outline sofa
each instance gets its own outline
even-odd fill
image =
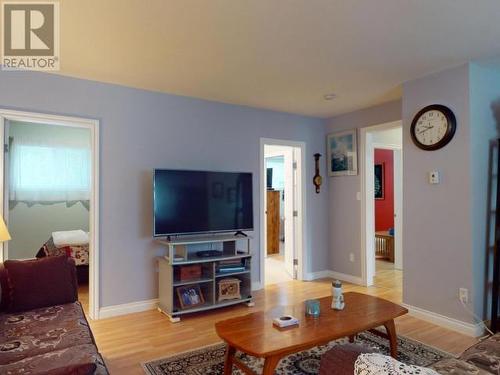
[[[454,358],[442,359],[428,367],[440,374],[447,375],[477,375],[500,374],[500,333],[499,333],[479,342],[463,352],[458,358]],[[337,345],[324,354],[321,359],[319,375],[327,375],[354,374],[355,362],[360,354],[369,353],[373,353],[373,350],[356,344]]]
[[[53,375],[72,374],[85,375],[89,374],[98,375],[108,374],[104,361],[99,353],[93,336],[81,305],[77,300],[78,295],[75,262],[66,256],[59,256],[40,259],[19,261],[9,260],[0,265],[0,284],[1,290],[0,313],[0,374],[36,374]]]

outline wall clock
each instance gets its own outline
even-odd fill
[[[440,149],[449,143],[455,134],[456,128],[456,119],[454,113],[447,107],[443,105],[435,104],[424,108],[417,113],[412,122],[410,131],[412,139],[416,146],[424,150],[430,151]]]

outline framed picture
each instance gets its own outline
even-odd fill
[[[197,284],[189,285],[177,287],[176,292],[177,290],[177,294],[179,301],[179,303],[182,309],[189,308],[204,304],[205,302],[200,286]]]
[[[329,176],[334,176],[357,175],[357,146],[356,129],[330,134],[327,137],[327,154],[328,172]]]
[[[375,164],[374,169],[374,195],[375,199],[377,199],[381,200],[385,199],[385,172],[384,163],[380,163],[382,164]]]

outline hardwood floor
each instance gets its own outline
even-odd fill
[[[90,322],[94,334],[99,348],[112,374],[143,374],[141,363],[169,355],[220,342],[213,325],[216,321],[260,310],[266,310],[279,305],[296,304],[310,298],[329,296],[331,280],[324,279],[310,282],[291,281],[267,286],[263,289],[254,293],[256,307],[250,308],[245,305],[236,306],[214,311],[184,317],[179,323],[171,324],[167,317],[155,310],[113,318]],[[398,334],[404,335],[453,354],[458,354],[476,342],[477,340],[406,315],[395,320]],[[394,302],[401,302],[401,280],[397,272],[389,270],[380,270],[377,275],[375,286],[367,288],[349,284],[344,284],[345,291],[357,291],[385,298]]]

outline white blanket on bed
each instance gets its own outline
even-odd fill
[[[55,247],[75,246],[82,245],[87,245],[89,242],[89,237],[88,233],[82,230],[72,230],[70,231],[60,231],[52,232],[52,236]]]

